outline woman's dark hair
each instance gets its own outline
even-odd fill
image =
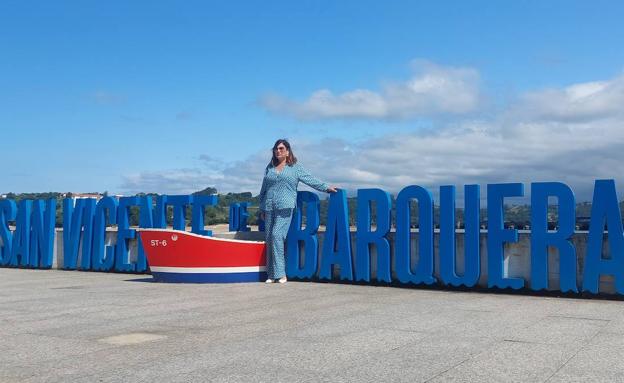
[[[273,166],[277,166],[279,163],[279,161],[275,153],[277,148],[280,144],[283,144],[289,152],[288,156],[286,160],[286,164],[290,166],[294,165],[297,161],[297,159],[294,154],[289,143],[286,139],[278,139],[273,146],[272,151],[272,158],[271,162]]]

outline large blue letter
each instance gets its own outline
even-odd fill
[[[151,196],[142,196],[139,200],[140,207],[139,210],[139,226],[142,228],[150,228],[154,227],[153,213],[152,198]],[[143,272],[147,271],[147,261],[144,248],[143,249],[142,241],[138,240],[138,252],[137,259],[135,267],[135,272]]]
[[[577,284],[576,265],[577,260],[574,246],[570,241],[575,229],[575,199],[572,191],[566,184],[554,182],[545,182],[541,183],[532,183],[531,190],[531,281],[530,286],[532,290],[548,289],[548,247],[552,246],[558,249],[559,255],[560,277],[560,290],[564,292],[570,291],[578,292]],[[548,200],[551,195],[558,199],[558,231],[548,233]]]
[[[229,221],[228,219],[229,227],[229,231],[232,232],[238,231],[239,226],[239,222],[240,214],[239,216],[240,204],[238,203],[231,203],[229,209]]]
[[[319,277],[323,279],[332,279],[334,266],[337,263],[340,267],[340,279],[353,280],[351,249],[351,243],[349,227],[347,200],[345,190],[339,190],[330,196],[328,218],[323,246],[323,250]]]
[[[187,195],[176,195],[172,196],[167,196],[167,204],[173,206],[173,229],[178,230],[185,231],[186,227],[186,207],[193,203],[193,196]]]
[[[53,261],[53,248],[55,231],[56,199],[50,199],[46,201],[46,207],[44,213],[44,200],[35,200],[31,221],[32,227],[31,239],[30,260],[29,265],[35,268],[51,268]]]
[[[240,203],[239,214],[239,226],[238,231],[245,232],[250,230],[249,226],[247,224],[249,214],[247,210],[249,203],[247,202],[242,202]]]
[[[135,271],[135,265],[129,261],[128,240],[136,238],[136,230],[130,229],[129,226],[129,210],[131,206],[138,206],[139,202],[138,197],[133,196],[131,197],[123,197],[119,198],[119,204],[117,210],[117,223],[118,227],[117,236],[117,240],[115,252],[115,271],[122,272],[131,272]]]
[[[30,224],[32,205],[32,200],[21,200],[19,206],[16,223],[16,229],[13,236],[12,253],[10,264],[12,266],[29,266],[30,256],[30,240],[31,224]]]
[[[93,253],[92,251],[93,263],[93,269],[97,271],[111,271],[114,265],[115,259],[115,245],[105,245],[106,236],[107,218],[109,224],[116,224],[117,200],[112,197],[103,197],[97,204],[94,217]]]
[[[168,204],[167,199],[167,195],[161,195],[157,197],[155,209],[153,216],[153,228],[167,228],[167,208]]]
[[[508,272],[508,268],[504,268],[504,242],[518,242],[518,234],[516,229],[504,229],[504,197],[520,197],[524,195],[524,186],[520,183],[511,183],[507,184],[489,184],[487,195],[488,225],[488,287],[508,288],[519,289],[524,286],[524,279],[520,278],[507,278]]]
[[[92,241],[93,239],[93,234],[94,216],[96,205],[96,200],[93,198],[84,199],[84,207],[82,215],[82,225],[84,228],[82,235],[82,239],[80,269],[83,270],[91,270],[92,253],[93,245]]]
[[[293,213],[293,216],[286,241],[287,247],[286,270],[288,277],[301,278],[312,278],[316,273],[318,261],[318,246],[317,233],[320,221],[320,203],[317,195],[308,191],[302,191],[297,193],[297,207]],[[303,268],[301,265],[300,242],[304,242],[304,258]],[[302,230],[302,212],[305,204],[306,212],[306,221],[305,228]]]
[[[396,222],[395,257],[395,271],[398,278],[401,283],[420,283],[431,284],[436,282],[433,272],[433,203],[431,193],[427,190],[419,186],[413,185],[404,188],[399,194],[396,201]],[[418,199],[419,231],[419,250],[418,263],[415,274],[412,272],[411,263],[411,222],[410,199]]]
[[[0,199],[0,235],[2,246],[0,249],[0,266],[5,266],[10,263],[12,255],[12,247],[13,235],[8,226],[9,221],[15,220],[17,213],[17,208],[14,200],[6,199]]]
[[[59,267],[70,270],[75,270],[79,251],[80,236],[82,232],[83,216],[85,205],[85,199],[77,199],[74,206],[74,200],[70,198],[65,198],[63,201],[63,261],[61,266],[59,263]]]
[[[455,186],[441,186],[440,191],[440,233],[439,252],[440,270],[441,278],[444,283],[456,286],[464,285],[468,287],[475,286],[480,276],[480,246],[479,242],[480,230],[480,185],[466,185],[464,189],[465,199],[464,270],[463,276],[458,276],[456,270],[456,247],[455,224]]]
[[[59,262],[59,267],[70,270],[75,270],[77,265],[81,238],[82,238],[81,270],[91,270],[91,259],[93,228],[93,216],[96,202],[94,198],[82,199],[77,199],[74,207],[74,200],[70,198],[63,199],[63,263]]]
[[[196,234],[207,236],[212,236],[212,231],[208,230],[205,230],[204,215],[206,206],[213,206],[217,205],[218,199],[217,195],[197,195],[193,197],[192,216],[192,232]]]
[[[618,203],[614,180],[596,180],[592,204],[589,236],[583,276],[583,290],[593,293],[599,293],[599,280],[601,274],[609,274],[614,276],[615,288],[619,294],[624,294],[624,237],[621,214]],[[610,259],[602,258],[602,249],[605,221],[607,225]]]
[[[371,270],[370,245],[375,244],[377,255],[377,281],[391,282],[390,246],[387,236],[390,230],[390,217],[391,199],[389,193],[379,189],[358,189],[357,203],[356,266],[355,271],[356,281],[370,281]],[[371,232],[371,203],[375,201],[376,211],[376,230]]]

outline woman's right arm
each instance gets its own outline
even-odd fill
[[[266,204],[266,191],[267,185],[266,176],[268,168],[268,166],[266,170],[265,168],[265,173],[263,177],[263,180],[260,193],[259,196],[259,208],[262,215],[266,209],[265,202]]]
[[[259,202],[260,210],[263,211],[265,210],[265,206],[266,188],[266,180],[264,177],[263,180],[261,190],[259,196]]]

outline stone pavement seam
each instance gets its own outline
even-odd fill
[[[600,328],[593,336],[586,341],[582,343],[581,347],[580,347],[558,368],[547,378],[543,382],[546,383],[550,380],[562,369],[588,345],[600,334],[602,330]],[[606,321],[605,326],[604,324],[603,328],[611,321]]]
[[[520,340],[508,339],[502,339],[502,342],[517,343],[525,344],[542,345],[555,345],[554,343],[550,343],[536,342]]]
[[[425,331],[413,330],[406,329],[400,328],[395,328],[380,326],[374,326],[371,328],[375,329],[384,330],[398,331],[401,332],[414,333],[418,333],[430,335],[430,333]]]
[[[598,321],[609,322],[612,320],[606,319],[597,318],[581,317],[565,315],[549,315],[546,317],[559,318],[572,319],[583,320]]]
[[[487,350],[483,350],[483,351],[477,353],[463,360],[438,373],[424,381],[423,383],[431,382],[433,380],[449,371],[460,366],[466,362],[470,360],[475,358],[485,352]]]

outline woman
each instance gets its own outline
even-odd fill
[[[272,159],[266,168],[260,193],[260,216],[265,222],[267,269],[268,278],[265,283],[271,283],[275,281],[282,283],[286,283],[284,244],[292,218],[293,211],[296,206],[297,186],[300,181],[317,190],[331,193],[336,192],[336,188],[320,181],[311,175],[299,164],[287,140],[281,138],[275,142],[272,151]]]

